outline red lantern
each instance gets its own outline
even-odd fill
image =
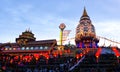
[[[76,54],[76,58],[79,59],[79,54]]]
[[[102,49],[100,48],[99,47],[95,55],[97,59],[99,57]]]
[[[82,55],[84,54],[80,53],[80,57],[84,56]]]
[[[111,49],[113,50],[117,58],[118,57],[120,56],[119,51],[115,48]]]

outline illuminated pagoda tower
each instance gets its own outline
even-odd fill
[[[79,23],[76,29],[76,33],[75,40],[76,46],[79,48],[97,48],[98,47],[98,43],[99,41],[96,37],[95,28],[90,19],[90,18],[87,13],[86,9],[84,8],[83,14],[80,19]]]

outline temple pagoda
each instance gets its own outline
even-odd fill
[[[90,18],[87,13],[86,9],[84,8],[83,14],[80,19],[78,26],[76,28],[75,42],[77,47],[80,48],[97,48],[98,47],[98,43],[99,41],[96,36],[95,28],[90,19]]]
[[[24,31],[26,32],[22,32],[22,35],[19,35],[19,38],[16,38],[16,43],[23,45],[25,45],[29,42],[31,41],[35,41],[36,38],[35,38],[33,33],[29,30]]]

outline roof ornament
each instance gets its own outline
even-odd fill
[[[29,27],[27,30],[26,28],[26,32],[32,32]]]
[[[82,17],[88,16],[85,6],[84,9]]]

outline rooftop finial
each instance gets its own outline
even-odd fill
[[[30,32],[30,27],[28,29]]]
[[[84,8],[83,15],[81,16],[88,16],[85,6]]]
[[[26,32],[32,32],[29,27],[27,30],[26,28]]]

